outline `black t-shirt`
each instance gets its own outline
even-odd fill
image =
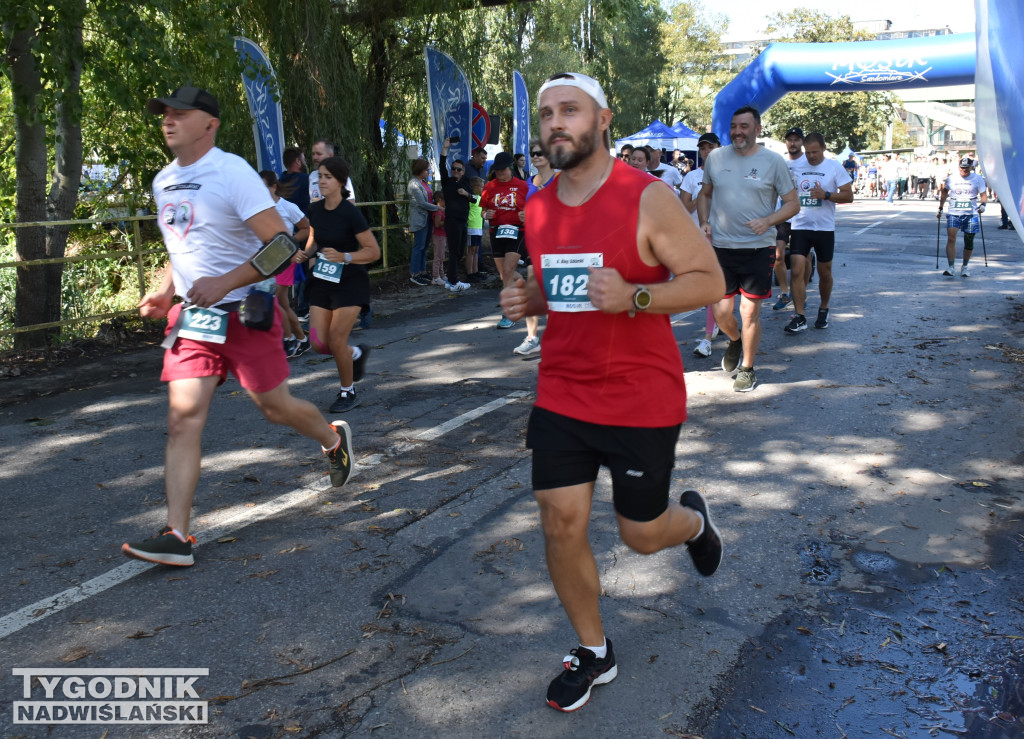
[[[325,199],[311,203],[308,215],[309,220],[314,232],[314,239],[319,248],[332,248],[342,252],[356,252],[362,249],[356,238],[357,234],[369,230],[368,223],[360,210],[348,200],[343,200],[339,206],[332,210],[327,208]]]

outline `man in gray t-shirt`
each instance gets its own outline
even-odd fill
[[[744,392],[752,390],[756,383],[753,365],[761,335],[760,313],[761,301],[771,296],[771,257],[775,242],[775,225],[787,221],[799,212],[800,206],[789,170],[783,158],[755,143],[761,131],[760,114],[755,108],[746,106],[734,112],[730,127],[731,145],[711,152],[705,164],[702,188],[697,201],[698,221],[714,247],[726,279],[725,297],[713,306],[716,323],[731,340],[721,364],[726,372],[738,371],[733,390]],[[741,327],[735,320],[733,296],[740,294]],[[783,205],[775,210],[779,197]]]

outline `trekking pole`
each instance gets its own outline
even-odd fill
[[[936,270],[939,266],[939,246],[941,226],[941,209],[937,218],[937,224],[936,247]]]
[[[978,215],[979,221],[979,226],[981,234],[983,246],[983,253],[985,266],[988,267],[987,260],[987,250],[985,245],[985,241],[984,232],[981,214]]]

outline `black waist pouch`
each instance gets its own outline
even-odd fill
[[[253,288],[243,300],[239,309],[239,321],[248,328],[263,331],[269,331],[273,325],[275,306],[275,295]]]

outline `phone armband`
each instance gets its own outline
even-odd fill
[[[262,277],[267,278],[280,274],[288,267],[298,250],[298,246],[290,235],[281,231],[250,259],[250,263]]]

